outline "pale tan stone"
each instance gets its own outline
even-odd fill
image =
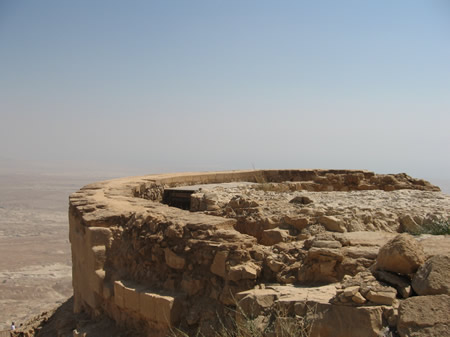
[[[412,286],[418,295],[436,295],[443,294],[450,295],[450,256],[436,255],[427,260],[417,271],[412,281]]]
[[[169,296],[164,296],[157,294],[143,291],[143,292],[139,293],[140,309],[140,313],[146,318],[151,321],[155,322],[164,326],[169,326],[173,324],[179,320],[180,316],[180,307],[178,302],[175,297]]]
[[[324,225],[327,230],[331,231],[340,232],[342,233],[346,231],[345,227],[340,219],[337,218],[333,216],[323,216],[319,218],[319,222]]]
[[[166,264],[170,267],[174,269],[183,269],[185,266],[185,260],[184,258],[179,256],[173,252],[173,251],[168,248],[166,248],[164,252],[165,252],[165,258]]]
[[[230,267],[230,269],[228,272],[228,279],[232,280],[233,281],[238,281],[244,279],[256,279],[260,272],[261,268],[257,265],[251,262],[247,262],[247,263],[235,266]]]
[[[352,297],[352,299],[355,303],[360,304],[364,304],[366,301],[366,299],[362,296],[360,292],[356,292]]]
[[[392,305],[396,297],[396,293],[394,292],[378,291],[374,291],[370,290],[365,296],[368,300],[374,303],[379,304]]]
[[[397,329],[401,337],[407,337],[412,336],[417,337],[442,336],[450,336],[450,318],[449,314],[450,310],[450,296],[446,295],[431,295],[427,296],[417,296],[408,298],[401,302],[398,313],[398,320]]]
[[[129,310],[136,311],[134,312],[139,312],[140,308],[139,298],[140,298],[139,292],[135,289],[136,288],[124,286],[123,289],[123,299],[124,307]]]
[[[226,272],[226,262],[228,255],[228,251],[218,251],[215,255],[213,262],[211,265],[210,270],[213,274],[217,275],[223,278],[225,278]]]
[[[394,272],[401,274],[410,274],[416,272],[419,267],[425,262],[425,256],[423,248],[419,242],[407,233],[398,235],[381,248],[380,249],[377,259],[377,268],[383,270]]]
[[[125,308],[124,299],[124,287],[121,281],[115,281],[114,284],[114,301],[116,305],[120,308]]]
[[[352,286],[345,288],[343,293],[345,297],[351,297],[357,293],[359,292],[360,286]]]

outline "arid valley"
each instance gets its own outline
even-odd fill
[[[8,329],[12,321],[19,325],[42,311],[50,309],[63,302],[72,295],[71,274],[71,259],[67,219],[68,195],[88,183],[102,178],[96,177],[73,177],[62,175],[12,174],[2,174],[0,178],[0,331]]]

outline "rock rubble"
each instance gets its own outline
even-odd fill
[[[450,196],[441,193],[437,187],[406,175],[379,175],[365,171],[333,170],[270,170],[158,175],[120,179],[88,185],[70,196],[69,221],[73,260],[74,310],[96,317],[106,315],[121,325],[133,327],[150,336],[165,336],[173,325],[190,333],[201,332],[206,336],[214,335],[212,329],[219,328],[217,316],[230,317],[237,313],[235,323],[248,316],[261,330],[261,336],[276,336],[286,329],[307,329],[310,336],[378,336],[388,329],[389,333],[398,331],[402,337],[416,330],[410,322],[416,303],[426,292],[415,288],[443,289],[431,271],[442,264],[436,254],[448,256],[450,252],[450,238],[415,237],[397,233],[435,221],[448,221],[450,217]],[[180,205],[189,205],[189,211],[161,203],[169,188],[179,188],[174,192],[178,201],[188,195]],[[446,321],[440,318],[433,322],[417,323],[428,331],[444,331]],[[184,185],[189,187],[188,193],[181,193]]]

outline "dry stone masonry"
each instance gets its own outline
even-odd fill
[[[446,309],[449,305],[449,269],[450,239],[446,236],[411,236],[402,232],[415,232],[431,223],[450,221],[450,197],[426,181],[412,178],[405,174],[379,175],[367,171],[337,170],[267,170],[202,173],[163,174],[119,179],[87,185],[70,196],[69,219],[73,266],[74,312],[88,312],[93,317],[108,316],[123,326],[133,327],[148,336],[166,336],[175,327],[192,334],[198,331],[210,337],[223,325],[250,320],[262,336],[301,335],[298,330],[311,336],[391,336],[394,332],[404,336],[430,336],[437,330],[442,337],[450,333],[448,314],[426,319],[415,311],[428,304],[439,303]]]

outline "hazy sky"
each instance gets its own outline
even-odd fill
[[[367,169],[382,173],[406,172],[416,177],[450,179],[450,4],[449,0],[305,1],[218,0],[102,1],[38,1],[0,0],[0,165],[46,165],[61,169],[127,169],[142,173],[167,171],[269,168],[344,168]]]

